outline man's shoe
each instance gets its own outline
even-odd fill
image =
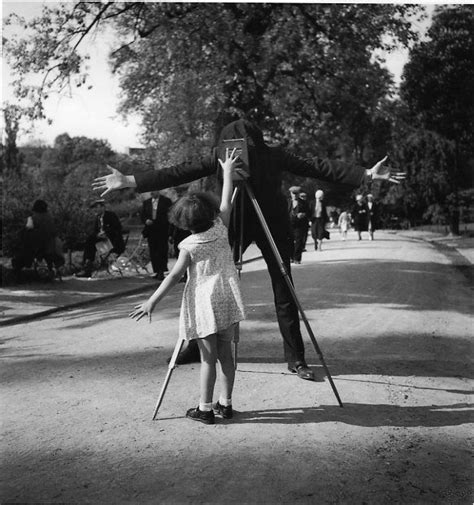
[[[186,417],[187,417],[193,420],[201,422],[205,424],[215,424],[215,417],[214,412],[212,409],[209,411],[200,411],[198,406],[195,408],[189,409],[186,413]]]
[[[153,278],[160,281],[164,280],[164,273],[161,271],[156,273],[151,277]]]
[[[296,373],[299,378],[307,380],[314,380],[314,374],[312,370],[303,362],[297,362],[293,364],[291,363],[288,364],[288,370],[293,373]]]
[[[227,406],[220,405],[219,400],[213,407],[213,409],[216,414],[220,414],[224,419],[229,419],[233,418],[233,410],[231,405]]]

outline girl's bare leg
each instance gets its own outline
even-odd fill
[[[217,344],[217,337],[215,334],[204,338],[197,339],[198,344],[201,357],[200,384],[200,404],[202,405],[212,403],[214,389],[216,378]]]
[[[232,394],[235,376],[235,369],[232,352],[232,343],[228,341],[217,340],[217,357],[221,367],[221,390],[220,394],[222,399],[232,399]]]

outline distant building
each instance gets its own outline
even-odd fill
[[[141,156],[145,155],[146,150],[145,148],[133,147],[129,147],[128,150],[128,155],[131,156]]]

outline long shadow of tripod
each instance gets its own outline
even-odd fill
[[[239,195],[241,199],[240,227],[239,258],[237,265],[239,276],[242,269],[243,243],[243,204],[246,193],[251,202],[270,246],[281,273],[287,285],[300,314],[315,350],[318,355],[327,377],[340,407],[343,407],[340,397],[324,358],[301,304],[297,296],[293,283],[278,249],[273,238],[270,230],[252,189],[247,181],[246,177],[240,177],[237,182],[232,199],[233,204]],[[157,401],[152,420],[155,419],[160,407],[179,354],[181,350],[184,340],[179,338],[169,363],[167,374]],[[237,324],[234,339],[234,360],[235,366],[237,369],[238,355],[239,328]]]

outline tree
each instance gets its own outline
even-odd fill
[[[449,164],[443,166],[441,172],[431,165],[429,151],[426,158],[422,157],[414,169],[417,173],[415,187],[428,166],[434,170],[426,187],[417,187],[417,194],[426,193],[433,182],[443,179],[443,189],[435,184],[438,199],[437,204],[449,216],[451,232],[459,234],[459,190],[472,187],[472,171],[474,156],[474,102],[472,90],[474,86],[474,7],[470,5],[439,7],[435,12],[432,25],[428,32],[429,39],[416,45],[410,53],[410,59],[405,68],[401,90],[403,99],[411,113],[410,122],[418,126],[421,131],[428,131],[417,135],[423,139],[436,139],[436,146],[444,146],[437,154],[444,159],[449,159]],[[423,140],[420,146],[429,147]]]
[[[403,137],[398,144],[398,148],[394,150],[393,155],[395,162],[401,162],[407,175],[407,182],[403,192],[398,192],[394,187],[387,199],[395,208],[399,207],[398,217],[403,218],[413,226],[425,222],[431,222],[437,224],[446,224],[446,218],[449,214],[450,209],[447,200],[447,195],[451,194],[450,171],[455,161],[455,147],[454,142],[435,132],[418,128],[410,128],[404,131]]]
[[[6,51],[16,76],[17,94],[32,101],[31,113],[35,118],[43,115],[42,98],[52,90],[87,85],[85,57],[77,52],[81,43],[93,30],[110,26],[118,38],[112,57],[115,72],[120,75],[124,99],[122,106],[124,112],[137,112],[142,115],[146,142],[160,148],[164,162],[170,158],[174,142],[184,140],[187,146],[182,156],[197,152],[191,138],[210,146],[223,125],[231,119],[245,116],[272,132],[272,139],[306,150],[320,142],[322,151],[335,152],[342,143],[351,143],[345,150],[352,157],[362,159],[374,113],[385,95],[390,92],[390,78],[373,54],[376,48],[388,48],[399,42],[405,45],[416,39],[409,16],[421,11],[419,6],[380,4],[369,5],[188,3],[124,2],[80,2],[72,5],[45,9],[41,17],[28,23],[18,22],[30,30],[30,37],[6,41]],[[44,77],[36,87],[27,86],[26,75],[32,71]],[[290,141],[298,131],[298,141]]]
[[[65,240],[68,248],[77,249],[85,239],[92,219],[90,204],[96,197],[90,190],[90,181],[102,173],[105,164],[112,163],[121,168],[131,161],[124,157],[115,155],[107,141],[82,137],[70,137],[67,133],[56,137],[53,147],[41,147],[41,156],[26,156],[18,171],[5,171],[3,179],[3,224],[3,255],[12,255],[17,244],[17,238],[31,212],[31,206],[36,199],[40,198],[45,200],[54,219],[61,237]],[[130,203],[135,199],[132,191],[114,195],[110,200],[112,206],[131,208],[134,204],[138,209],[139,203]],[[31,151],[31,146],[19,148],[20,154],[22,150]]]
[[[11,104],[6,104],[3,109],[4,121],[5,145],[2,149],[2,173],[18,173],[21,165],[21,157],[16,143],[18,134],[21,111],[19,107]]]

